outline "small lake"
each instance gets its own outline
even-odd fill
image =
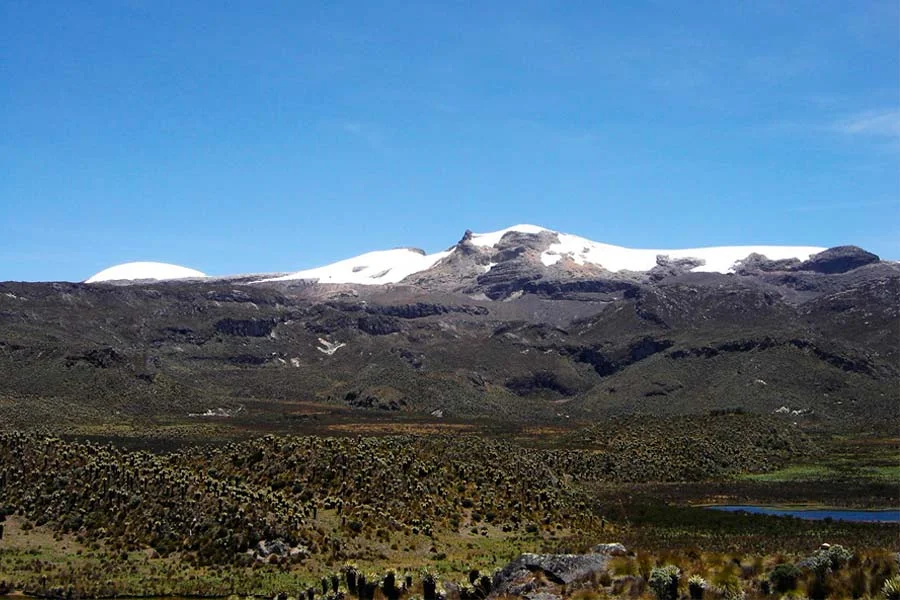
[[[703,508],[732,512],[742,512],[778,516],[789,516],[809,520],[821,520],[828,519],[855,522],[878,523],[900,523],[900,509],[875,509],[871,510],[859,509],[843,509],[825,508],[819,509],[787,508],[747,505],[723,505],[719,506],[707,506]]]

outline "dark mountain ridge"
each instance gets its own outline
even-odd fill
[[[475,247],[466,235],[451,255],[433,267],[390,285],[321,284],[304,280],[257,282],[248,279],[145,282],[132,284],[0,283],[0,417],[9,426],[198,414],[212,409],[244,407],[248,413],[290,412],[292,404],[308,402],[373,411],[393,411],[518,422],[584,422],[631,413],[682,414],[731,409],[760,413],[783,413],[837,427],[866,426],[897,417],[900,267],[855,247],[833,248],[802,261],[749,256],[730,273],[694,272],[695,260],[660,257],[650,271],[613,273],[591,264],[578,265],[565,258],[550,267],[538,260],[551,235],[508,233],[492,248]]]

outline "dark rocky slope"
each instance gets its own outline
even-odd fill
[[[216,408],[285,412],[296,402],[318,402],[361,409],[525,421],[590,421],[605,416],[635,413],[682,414],[737,408],[765,414],[784,408],[801,418],[843,427],[887,422],[897,416],[900,267],[854,247],[833,248],[802,263],[750,256],[734,274],[691,273],[692,262],[660,260],[650,273],[609,273],[600,268],[570,264],[547,270],[535,257],[546,242],[541,236],[508,235],[493,249],[474,248],[464,237],[453,259],[392,286],[326,286],[300,282],[253,284],[247,281],[173,282],[133,285],[92,285],[65,283],[0,283],[0,419],[11,426],[197,413]],[[498,264],[485,273],[488,260]]]

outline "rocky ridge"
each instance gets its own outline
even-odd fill
[[[566,235],[537,228],[486,236],[469,232],[430,268],[385,285],[325,284],[309,280],[207,279],[131,283],[0,283],[0,410],[9,423],[22,424],[118,415],[191,414],[238,414],[243,418],[271,418],[272,403],[312,402],[345,409],[444,416],[448,418],[490,417],[502,421],[591,419],[635,413],[678,414],[738,408],[765,414],[787,407],[808,419],[837,423],[880,422],[896,416],[898,363],[897,330],[900,325],[900,266],[857,248],[839,246],[800,261],[750,253],[729,273],[702,271],[702,258],[659,254],[645,271],[611,271],[581,258],[590,252],[553,250]]]

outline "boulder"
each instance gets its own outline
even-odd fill
[[[523,554],[495,574],[492,582],[495,595],[511,594],[518,595],[537,590],[534,574],[541,571],[549,582],[559,585],[566,585],[589,578],[592,574],[606,570],[611,554],[590,553],[581,555],[575,554]]]
[[[273,554],[279,556],[286,556],[290,551],[290,546],[282,540],[278,539],[279,540],[261,540],[257,545],[257,555],[263,557],[267,557]]]
[[[536,593],[526,594],[524,597],[528,600],[562,600],[562,597],[559,595],[544,591],[534,592]]]
[[[595,546],[591,549],[593,553],[611,556],[626,556],[628,552],[625,546],[620,543],[603,543]]]
[[[287,543],[279,538],[275,540],[263,540],[259,541],[255,548],[247,551],[258,561],[277,561],[288,556],[292,559],[299,559],[306,558],[309,554],[309,549],[303,545],[292,547]]]

